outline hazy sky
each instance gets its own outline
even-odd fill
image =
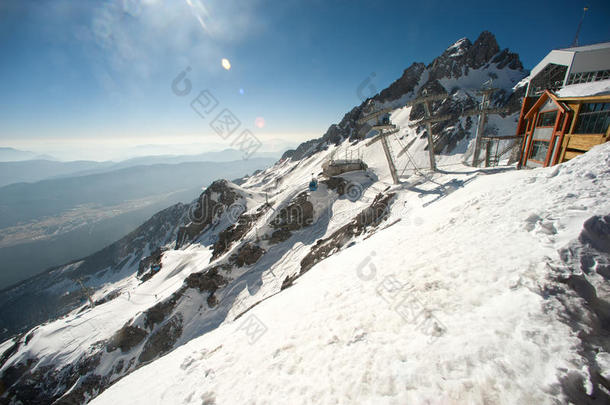
[[[228,0],[211,1],[199,0],[0,0],[0,145],[60,154],[61,150],[82,150],[81,156],[98,158],[139,145],[200,144],[200,148],[221,148],[231,142],[220,138],[209,126],[212,117],[201,118],[189,107],[192,100],[205,89],[219,102],[214,114],[228,107],[241,122],[241,129],[250,129],[269,148],[321,136],[329,126],[360,101],[358,88],[368,77],[379,91],[391,83],[414,61],[428,63],[459,38],[467,37],[474,41],[482,30],[493,31],[501,47],[519,53],[526,68],[531,68],[552,48],[570,46],[584,5],[590,7],[579,37],[581,44],[610,41],[610,2],[606,1],[392,1],[304,0],[300,1]],[[172,90],[172,80],[189,66],[190,94],[178,97]],[[223,57],[230,61],[230,70],[222,66]]]

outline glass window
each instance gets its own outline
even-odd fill
[[[530,81],[529,91],[528,95],[538,95],[544,92],[545,89],[555,91],[562,87],[567,71],[567,66],[550,63]]]
[[[539,116],[537,127],[549,126],[554,126],[556,118],[557,113],[556,109],[555,111],[553,111],[542,113]]]
[[[563,127],[564,122],[566,115],[567,114],[561,114],[559,120],[558,126],[557,127],[557,131],[561,131]]]
[[[575,133],[588,134],[596,134],[605,133],[610,123],[610,103],[586,103],[581,106],[581,108],[575,130]]]
[[[570,73],[566,82],[567,85],[583,83],[610,79],[610,70],[601,70],[597,71],[574,73]]]
[[[530,159],[538,161],[543,162],[545,161],[549,146],[549,143],[545,141],[533,141],[529,156],[529,160]]]

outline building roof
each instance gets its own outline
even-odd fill
[[[564,112],[569,110],[570,108],[556,98],[558,97],[548,90],[545,90],[541,96],[528,111],[525,115],[525,118],[529,119],[534,113],[550,99],[555,104]]]
[[[605,49],[610,48],[610,42],[603,42],[605,43],[600,43],[582,46],[556,49],[558,50],[573,52],[584,52]]]
[[[573,73],[600,71],[610,69],[610,42],[605,42],[596,44],[552,50],[532,69],[528,77],[530,80],[534,78],[539,74],[550,64],[566,66],[568,68],[566,75]],[[528,87],[528,95],[529,93],[529,85]]]
[[[556,95],[561,98],[576,97],[598,96],[601,95],[610,95],[610,79],[607,80],[570,85],[564,87],[556,92]]]
[[[542,71],[549,63],[553,63],[561,65],[567,66],[571,65],[574,55],[574,51],[557,50],[553,50],[542,59],[531,71],[529,77],[532,78]]]

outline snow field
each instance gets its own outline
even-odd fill
[[[228,319],[216,330],[191,341],[171,353],[125,377],[94,400],[93,404],[128,403],[257,403],[470,404],[555,403],[561,392],[558,380],[570,370],[586,374],[578,350],[580,341],[558,317],[559,305],[553,298],[544,299],[539,290],[548,280],[547,260],[557,258],[557,250],[578,235],[584,221],[592,215],[610,213],[610,145],[603,145],[566,164],[550,168],[479,176],[462,188],[427,206],[410,190],[399,190],[394,207],[410,206],[411,217],[421,221],[402,221],[324,260],[295,282],[294,286],[262,302],[235,321]],[[435,335],[416,321],[421,314],[432,314],[442,325]],[[398,280],[403,288],[387,289]]]

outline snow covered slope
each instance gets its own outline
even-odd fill
[[[469,184],[431,205],[422,207],[429,200],[406,186],[393,189],[397,196],[388,219],[403,218],[399,223],[362,240],[314,266],[290,288],[251,309],[239,319],[229,318],[217,329],[182,346],[170,354],[124,378],[94,400],[93,404],[138,403],[212,404],[326,403],[396,404],[413,403],[550,404],[567,401],[562,388],[566,380],[582,377],[582,391],[605,396],[602,385],[591,385],[592,367],[583,355],[579,332],[566,322],[565,303],[578,306],[584,319],[592,315],[581,299],[558,281],[554,264],[561,261],[558,250],[578,237],[584,222],[592,216],[610,214],[610,143],[562,165],[552,168],[494,174],[462,172],[457,178],[476,176]],[[607,347],[598,347],[599,366],[606,379],[609,372]],[[607,278],[599,291],[602,299],[608,300]],[[590,278],[606,278],[594,271]]]

